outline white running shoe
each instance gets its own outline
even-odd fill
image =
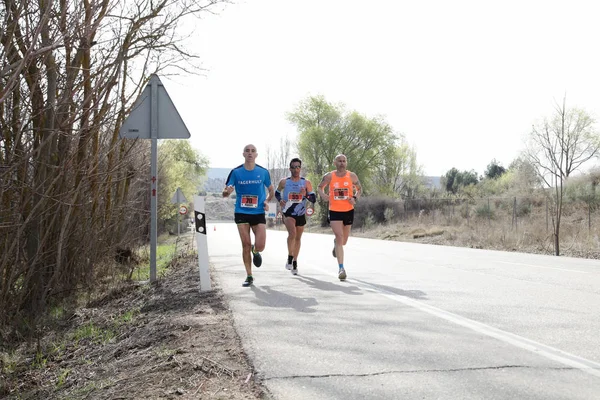
[[[338,277],[341,281],[345,280],[347,276],[344,268],[340,268],[339,270]]]
[[[298,273],[298,269],[297,267],[293,267],[291,271],[292,275],[297,275]]]
[[[288,270],[292,270],[292,265],[293,264],[289,263],[286,262],[285,268]]]

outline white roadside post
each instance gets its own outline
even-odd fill
[[[205,198],[201,196],[194,196],[194,217],[196,232],[199,269],[200,281],[200,291],[206,291],[211,290],[211,283],[209,269],[206,220],[205,209]]]

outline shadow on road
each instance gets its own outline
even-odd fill
[[[418,290],[405,290],[398,288],[385,285],[377,284],[356,279],[353,279],[357,282],[367,285],[383,292],[386,292],[414,299],[427,300],[427,296],[425,292]]]
[[[351,295],[363,295],[360,289],[356,286],[347,286],[347,282],[341,284],[337,284],[330,282],[324,281],[309,277],[299,276],[294,277],[310,286],[315,288],[319,290],[328,291],[339,291]]]
[[[315,298],[302,298],[293,296],[281,291],[277,291],[268,286],[251,286],[252,290],[256,297],[255,303],[260,306],[264,306],[282,308],[290,308],[300,312],[311,313],[317,312],[315,311],[317,310],[310,308],[318,304]]]

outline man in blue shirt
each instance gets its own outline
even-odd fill
[[[254,162],[258,154],[255,145],[249,144],[244,147],[243,155],[245,159],[244,164],[232,169],[227,178],[226,185],[222,193],[223,197],[228,197],[235,189],[236,193],[236,199],[234,215],[234,220],[237,226],[243,249],[242,254],[247,276],[242,286],[247,287],[253,284],[253,279],[250,259],[252,253],[252,263],[258,268],[262,263],[260,252],[264,250],[266,239],[266,224],[265,211],[268,211],[268,203],[274,195],[274,190],[268,170]],[[251,242],[250,229],[254,233],[255,243]]]

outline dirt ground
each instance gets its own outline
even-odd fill
[[[72,315],[61,328],[46,333],[37,352],[35,344],[31,344],[1,358],[0,398],[9,399],[270,399],[261,383],[257,382],[234,328],[232,316],[217,279],[213,276],[213,291],[200,293],[196,257],[190,256],[180,259],[171,267],[166,278],[160,279],[156,285],[129,283],[113,290],[107,295],[92,302]]]

